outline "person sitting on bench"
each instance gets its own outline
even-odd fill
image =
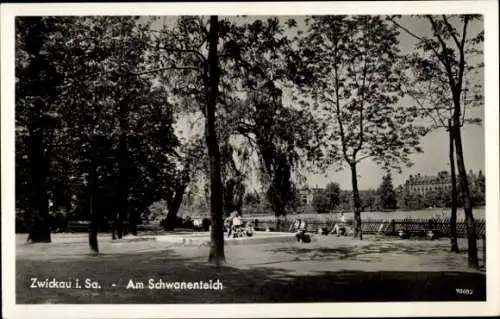
[[[305,233],[307,229],[307,224],[305,220],[302,220],[300,223],[299,227],[299,231],[303,233]]]
[[[343,213],[341,213],[340,218],[340,222],[335,224],[334,228],[332,232],[333,234],[334,232],[337,236],[338,237],[343,236],[346,232],[346,221],[345,217]]]
[[[291,225],[289,231],[292,232],[297,232],[300,226],[301,220],[302,219],[298,219],[294,222],[295,223]]]
[[[295,224],[294,226],[297,225],[295,228],[296,233],[296,237],[297,241],[299,241],[303,240],[305,234],[307,229],[307,225],[305,220],[301,219],[298,219]]]
[[[246,236],[250,237],[253,236],[254,230],[255,232],[254,222],[253,221],[247,222],[245,229]]]
[[[242,218],[241,220],[241,215],[239,212],[232,220],[232,224],[231,229],[233,233],[237,234],[238,231],[244,227]],[[228,237],[230,235],[229,233]]]
[[[233,222],[234,218],[236,218],[239,214],[239,212],[235,210],[226,218],[225,222],[224,222],[228,230],[228,236],[229,238],[232,233],[233,227]]]

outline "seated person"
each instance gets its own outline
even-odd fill
[[[224,221],[224,225],[227,229],[228,231],[228,235],[229,237],[232,231],[232,221],[238,214],[238,213],[235,209]]]
[[[296,237],[297,241],[299,241],[303,240],[304,235],[306,231],[307,225],[305,221],[306,220],[299,219],[295,224]]]
[[[236,227],[241,227],[243,224],[243,222],[240,216],[237,215],[237,216],[233,218],[232,223],[233,226]]]
[[[193,228],[199,230],[197,229],[201,229],[202,225],[202,219],[198,218],[197,218],[193,220]]]
[[[346,219],[343,213],[341,213],[340,216],[340,222],[341,224],[345,224],[346,223]]]
[[[332,231],[333,234],[334,232],[337,236],[338,237],[343,236],[346,232],[347,229],[346,224],[346,218],[343,213],[340,213],[340,221],[337,223],[335,225]]]
[[[297,219],[294,224],[293,223],[290,227],[290,231],[293,232],[297,232],[299,230],[301,222],[301,219]]]
[[[230,218],[226,218],[224,221],[224,231],[230,231],[231,224],[231,220],[228,219]]]
[[[307,224],[305,220],[302,220],[299,225],[299,231],[304,233],[305,231],[306,233],[307,228]]]
[[[343,236],[346,232],[346,226],[344,224],[336,223],[332,231],[333,234],[334,232],[337,236],[338,237]]]
[[[247,236],[250,237],[253,235],[254,231],[254,224],[253,222],[249,222],[249,224],[248,222],[245,228],[245,231]]]

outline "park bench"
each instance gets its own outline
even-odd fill
[[[398,236],[403,239],[407,239],[411,237],[425,237],[431,240],[437,239],[441,236],[441,232],[439,229],[433,228],[422,228],[424,229],[408,230],[399,230],[398,232]]]

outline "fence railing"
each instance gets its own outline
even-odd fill
[[[71,221],[72,222],[68,222],[66,231],[71,232],[87,232],[89,228],[89,222],[87,221],[81,221],[77,222]],[[158,224],[154,224],[148,225],[138,224],[136,227],[138,232],[139,231],[159,231],[164,230],[162,226]],[[107,225],[100,225],[100,231],[103,232],[109,232],[111,228],[109,224],[108,227],[104,227]],[[124,227],[126,228],[128,224],[129,223],[124,223]]]
[[[366,219],[362,220],[362,232],[366,234],[387,233],[395,233],[401,230],[405,230],[409,232],[423,232],[429,229],[437,230],[444,236],[450,235],[450,218],[446,217],[440,217],[431,219],[419,218],[379,219]],[[284,232],[289,231],[295,220],[291,218],[280,220],[278,224],[275,220],[261,220],[257,217],[251,219],[257,221],[255,226],[257,230],[265,230],[280,231]],[[306,219],[308,232],[317,232],[318,229],[323,228],[330,230],[339,221],[333,220],[322,220]],[[475,219],[475,225],[476,233],[479,238],[485,236],[486,230],[486,223],[484,219]],[[88,222],[82,223],[69,223],[68,231],[77,232],[84,232],[88,231]],[[466,237],[467,233],[467,226],[464,219],[458,219],[456,228],[458,237]],[[158,231],[163,228],[158,225],[137,225],[137,231]],[[346,223],[352,225],[352,220]]]
[[[442,235],[446,236],[450,234],[450,218],[444,217],[430,219],[418,218],[386,219],[366,219],[361,222],[362,232],[366,234],[385,233],[391,233],[403,230],[411,232],[422,232],[431,229],[438,230]],[[259,221],[256,217],[257,223],[256,229],[261,230],[268,229],[276,231],[288,231],[296,221],[291,219],[280,220],[279,223],[271,220]],[[314,232],[321,228],[331,229],[338,221],[332,220],[327,220],[323,221],[317,220],[306,220],[307,226],[307,231]],[[477,237],[485,236],[486,228],[486,223],[484,219],[475,219],[475,226]],[[458,237],[466,237],[467,233],[467,226],[464,219],[459,219],[456,224],[457,234]],[[352,221],[346,223],[352,225]]]

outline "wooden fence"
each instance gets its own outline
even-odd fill
[[[406,218],[387,220],[389,219],[368,219],[362,220],[362,230],[364,234],[386,233],[395,233],[401,230],[405,230],[411,232],[423,232],[429,229],[437,230],[444,236],[448,236],[450,232],[450,218],[444,217],[427,219],[421,218]],[[279,224],[274,221],[267,220],[265,221],[258,221],[256,229],[261,230],[268,229],[278,231],[288,231],[296,220],[290,219],[280,220]],[[307,225],[307,230],[311,232],[317,232],[318,229],[323,228],[331,229],[337,221],[333,220],[322,221],[313,219],[309,220],[306,219]],[[476,219],[475,224],[476,232],[478,237],[485,237],[486,227],[485,219]],[[465,220],[461,219],[457,221],[457,237],[466,237],[467,233]],[[352,221],[346,223],[352,225]]]
[[[385,233],[383,234],[396,233],[401,230],[405,230],[411,232],[423,232],[428,229],[433,229],[437,230],[444,236],[448,236],[450,231],[450,218],[444,217],[430,219],[418,218],[382,219],[366,219],[362,220],[362,229],[363,233],[368,234]],[[279,225],[273,220],[260,220],[258,217],[252,220],[257,221],[256,226],[256,230],[262,230],[269,229],[273,231],[289,231],[295,220],[291,218],[280,220]],[[331,229],[337,221],[333,220],[306,219],[308,232],[317,232],[318,229],[323,228]],[[88,222],[78,223],[71,222],[68,226],[70,232],[84,232],[88,231]],[[475,219],[476,234],[479,238],[485,236],[486,228],[486,224],[484,219]],[[467,233],[465,220],[461,219],[457,221],[457,237],[466,237]],[[160,231],[163,229],[158,225],[137,225],[137,231]],[[352,221],[346,223],[352,225]],[[101,231],[109,231],[104,229]]]

